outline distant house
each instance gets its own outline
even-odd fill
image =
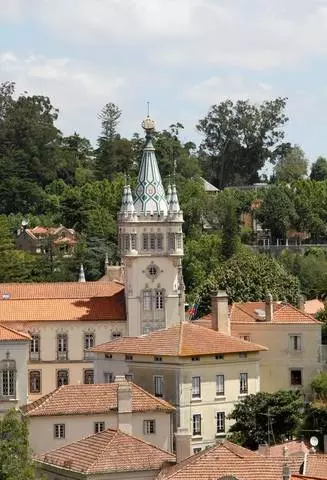
[[[33,228],[26,228],[23,224],[21,228],[17,233],[16,242],[16,248],[36,254],[55,255],[71,256],[74,252],[75,247],[77,243],[77,237],[74,229],[67,228],[61,225],[58,227],[51,227],[37,226]]]

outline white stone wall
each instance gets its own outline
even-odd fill
[[[1,402],[0,415],[10,408],[15,408],[27,403],[28,394],[27,371],[27,366],[29,350],[29,340],[25,341],[9,342],[0,342],[0,361],[7,359],[7,354],[10,360],[15,360],[16,364],[16,399],[5,402]]]

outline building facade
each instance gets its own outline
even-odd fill
[[[77,243],[77,236],[74,229],[67,228],[61,225],[58,227],[51,227],[37,226],[33,228],[26,228],[26,225],[22,225],[21,229],[18,231],[16,239],[16,248],[37,254],[69,257],[73,254]]]

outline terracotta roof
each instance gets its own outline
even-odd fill
[[[36,457],[36,460],[52,465],[87,474],[94,474],[114,472],[139,471],[159,470],[165,462],[175,461],[175,456],[168,452],[160,449],[138,438],[126,434],[118,430],[109,429],[105,431],[85,438],[70,444],[43,454]]]
[[[59,299],[17,300],[0,301],[0,322],[4,323],[8,322],[25,323],[23,322],[54,321],[84,321],[118,320],[120,321],[125,319],[124,293],[122,292],[110,297],[79,298]]]
[[[77,240],[67,237],[62,237],[64,238],[59,238],[53,241],[53,242],[55,245],[62,244],[70,244],[72,245],[77,244]]]
[[[117,395],[119,382],[104,384],[78,385],[65,385],[44,396],[32,403],[23,406],[22,410],[30,416],[76,415],[81,414],[90,414],[105,413],[117,410]],[[132,390],[132,408],[134,412],[159,411],[171,412],[175,408],[167,402],[154,396],[137,385],[131,382]]]
[[[306,460],[306,464],[304,474],[310,476],[321,478],[323,479],[327,479],[327,454],[309,454]]]
[[[267,455],[264,452],[263,454],[267,456],[272,456],[272,457],[277,456],[284,456],[285,449],[287,449],[287,456],[298,455],[303,455],[310,452],[310,445],[305,442],[301,440],[291,440],[293,441],[284,442],[277,445],[268,446],[268,445],[264,447],[267,448]],[[258,449],[257,453],[261,453]]]
[[[299,473],[301,467],[303,463],[303,457],[290,457],[286,459],[283,457],[264,457],[241,447],[237,446],[226,440],[193,456],[174,466],[164,468],[156,478],[162,480],[191,480],[195,479],[199,480],[218,479],[222,476],[227,475],[234,476],[239,480],[282,480],[283,465],[287,463],[291,469],[291,473]]]
[[[13,341],[27,341],[31,340],[31,337],[27,334],[19,332],[13,329],[7,327],[3,325],[0,325],[0,342]]]
[[[312,299],[312,300],[305,301],[304,305],[304,309],[307,314],[314,315],[319,311],[324,309],[324,302],[320,300],[316,299]]]
[[[96,346],[90,350],[98,352],[113,352],[129,354],[174,356],[185,357],[196,355],[208,355],[247,352],[255,352],[268,349],[266,347],[245,341],[238,338],[199,326],[189,322],[183,322],[165,329],[152,332],[149,334],[136,337],[125,337]]]
[[[274,302],[273,307],[273,321],[268,323],[279,324],[319,324],[320,322],[307,313],[300,310],[289,304],[280,303]],[[258,321],[257,311],[265,311],[265,302],[246,302],[244,303],[234,303],[230,308],[230,314],[231,324],[239,324],[258,323],[267,324],[264,319]],[[196,323],[211,329],[212,313],[210,313],[205,316],[197,320]]]
[[[327,478],[325,477],[316,477],[298,474],[296,474],[291,476],[291,480],[324,480]]]
[[[109,297],[115,295],[123,290],[124,287],[120,284],[116,282],[98,283],[100,282],[54,282],[52,283],[0,283],[0,298],[4,295],[9,295],[9,300],[36,299],[56,299],[60,298],[69,299],[100,297]]]

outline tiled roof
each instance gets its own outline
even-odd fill
[[[55,282],[51,283],[0,283],[0,298],[4,295],[9,295],[9,300],[36,299],[57,299],[61,298],[66,299],[88,298],[97,297],[109,297],[121,292],[124,288],[120,283],[114,282],[101,283],[97,282],[87,282],[83,283],[79,282]]]
[[[304,309],[307,314],[314,315],[319,311],[324,309],[324,303],[320,300],[316,299],[312,299],[312,300],[305,301],[304,305]]]
[[[159,470],[164,463],[175,460],[175,456],[168,452],[160,449],[138,438],[126,434],[118,430],[109,429],[105,431],[85,438],[70,444],[43,454],[36,457],[36,460],[52,465],[78,472],[82,472],[85,474],[96,474],[114,472],[141,471]]]
[[[268,324],[318,324],[320,323],[309,314],[304,312],[289,304],[280,303],[274,302],[273,307],[273,320]],[[231,324],[239,324],[258,323],[267,324],[264,319],[258,321],[258,316],[255,312],[259,310],[265,311],[265,302],[246,302],[244,303],[234,303],[230,309],[230,314]],[[210,313],[196,321],[197,324],[210,328],[211,328],[212,314]]]
[[[327,454],[311,454],[307,456],[306,465],[304,474],[309,476],[316,477],[324,479],[327,479]]]
[[[30,416],[76,415],[81,414],[91,414],[104,413],[117,410],[117,402],[118,382],[104,384],[78,385],[65,385],[44,396],[32,403],[26,405],[21,409]],[[170,412],[175,409],[167,402],[154,396],[137,385],[131,382],[132,390],[132,408],[133,412],[162,411]]]
[[[0,322],[4,323],[9,322],[16,322],[61,321],[90,321],[113,320],[125,320],[124,296],[123,292],[110,297],[103,298],[99,297],[78,299],[65,299],[19,300],[0,301]]]
[[[3,325],[0,325],[0,342],[13,341],[27,341],[31,340],[31,337],[27,334],[19,332],[13,329],[7,327]]]
[[[327,478],[325,477],[316,477],[298,474],[294,474],[296,475],[292,475],[291,480],[324,480]]]
[[[287,458],[279,457],[264,457],[237,446],[228,441],[224,441],[210,448],[190,457],[179,464],[169,467],[164,468],[156,478],[162,480],[191,480],[195,479],[199,480],[218,479],[223,476],[234,476],[239,480],[282,480],[283,465],[287,463],[291,469],[291,473],[299,473],[301,467],[303,463],[303,457],[291,457]]]
[[[286,448],[287,456],[296,455],[303,455],[310,452],[310,446],[306,442],[299,440],[293,440],[291,441],[285,442],[277,445],[267,446],[267,451],[268,449],[267,455],[272,456],[283,456]]]
[[[125,337],[96,346],[91,350],[98,352],[113,352],[129,354],[150,355],[177,356],[182,357],[204,355],[208,355],[259,351],[268,349],[260,345],[244,341],[238,338],[225,334],[188,322],[184,322],[165,329],[152,332],[149,334],[136,337]]]

